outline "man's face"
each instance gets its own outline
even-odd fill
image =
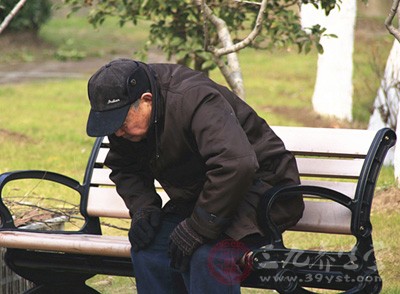
[[[152,107],[152,97],[151,93],[144,93],[140,99],[138,106],[131,106],[131,107],[123,124],[115,133],[116,136],[124,138],[133,142],[138,142],[142,140],[146,137],[150,124],[151,115]]]

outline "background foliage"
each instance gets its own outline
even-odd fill
[[[115,1],[111,0],[99,1],[75,0],[64,0],[74,13],[82,8],[89,8],[88,17],[90,23],[96,27],[103,24],[106,19],[112,16],[116,16],[121,26],[130,23],[136,24],[142,20],[147,20],[150,24],[150,30],[149,39],[144,48],[146,51],[150,45],[156,45],[164,51],[170,60],[173,56],[177,62],[191,67],[198,70],[208,71],[216,67],[211,55],[205,48],[205,37],[209,42],[206,46],[215,47],[221,46],[216,28],[205,19],[201,9],[190,0],[172,0],[167,2],[162,0],[146,1],[131,0],[127,1]],[[273,0],[268,2],[264,18],[262,33],[258,36],[256,41],[251,47],[260,49],[283,48],[295,44],[299,51],[309,52],[314,44],[321,53],[323,48],[319,45],[320,37],[325,33],[325,29],[318,25],[312,27],[309,34],[304,31],[300,25],[297,0]],[[212,9],[214,14],[225,22],[234,42],[238,41],[253,28],[260,5],[224,0],[210,0],[205,2]],[[319,3],[328,14],[341,0],[308,0],[304,2]]]

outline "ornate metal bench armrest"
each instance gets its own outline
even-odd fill
[[[47,171],[33,170],[22,170],[20,171],[16,171],[4,173],[0,175],[0,218],[1,220],[0,229],[9,229],[16,228],[11,214],[9,210],[3,201],[3,189],[7,183],[15,180],[26,179],[41,179],[50,181],[58,183],[68,187],[78,192],[80,195],[81,201],[84,193],[84,187],[77,181],[69,177],[56,173]]]
[[[274,201],[283,196],[287,196],[303,194],[312,195],[316,197],[332,200],[348,208],[353,212],[354,204],[351,198],[337,191],[325,187],[306,185],[294,185],[292,186],[282,186],[273,188],[266,192],[261,201],[258,210],[258,214],[257,216],[259,225],[262,227],[266,225],[269,232],[272,232],[272,237],[273,239],[272,244],[276,247],[283,248],[282,235],[277,226],[272,220],[269,212],[271,211]]]

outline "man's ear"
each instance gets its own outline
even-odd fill
[[[152,100],[152,94],[150,92],[146,92],[142,94],[141,99],[146,102],[150,102],[151,104]]]

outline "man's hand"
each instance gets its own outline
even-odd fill
[[[159,226],[161,221],[161,216],[162,212],[160,208],[153,206],[140,209],[134,214],[132,218],[131,225],[128,236],[132,247],[135,252],[145,248],[152,242],[156,234],[156,230]]]
[[[186,219],[179,224],[170,235],[169,254],[171,260],[170,265],[173,268],[181,272],[185,272],[188,271],[191,257],[194,251],[200,246],[206,242],[206,238],[197,233],[194,229],[190,226],[189,219]]]

